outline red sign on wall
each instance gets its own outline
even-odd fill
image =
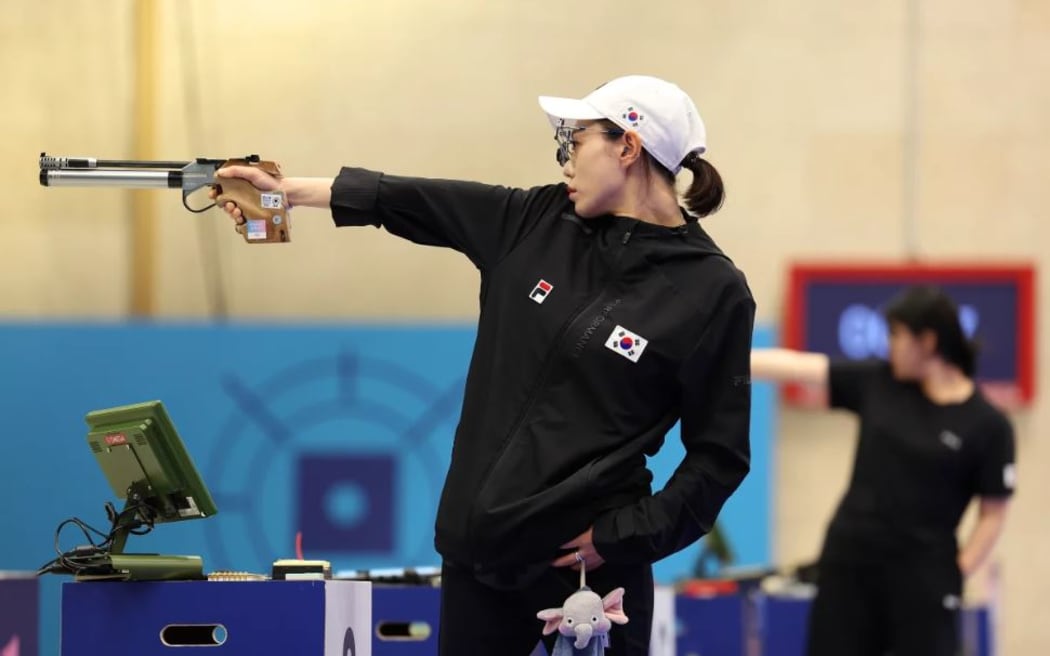
[[[968,336],[976,342],[979,349],[976,378],[989,398],[1005,407],[1014,408],[1029,404],[1034,394],[1035,368],[1035,272],[1030,264],[990,265],[983,263],[919,264],[866,264],[796,263],[791,267],[786,300],[782,342],[789,348],[824,353],[835,359],[885,358],[887,349],[887,327],[882,313],[886,303],[907,286],[920,284],[940,286],[959,306],[961,323]],[[825,390],[793,385],[785,387],[787,401],[808,406],[824,399]]]

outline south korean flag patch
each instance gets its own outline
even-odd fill
[[[632,362],[638,362],[638,361],[648,344],[647,340],[621,326],[617,325],[605,343],[607,348],[623,356]]]

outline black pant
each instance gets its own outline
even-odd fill
[[[957,656],[959,648],[959,612],[962,588],[961,575],[953,559],[911,559],[893,563],[862,563],[821,562],[816,595],[809,619],[808,656],[884,656]]]
[[[549,608],[560,608],[567,597],[579,589],[579,573],[567,568],[551,568],[532,584],[522,590],[498,590],[478,581],[470,570],[445,563],[442,569],[441,602],[439,637],[439,656],[528,656],[542,637],[543,622],[535,617],[539,611]],[[624,609],[629,621],[624,625],[614,624],[610,632],[610,651],[618,656],[647,656],[651,632],[653,599],[653,579],[650,565],[615,566],[606,564],[595,570],[587,572],[587,585],[602,597],[617,587],[625,587]],[[549,651],[552,647],[556,634],[544,638]]]

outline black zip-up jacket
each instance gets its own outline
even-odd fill
[[[333,182],[331,208],[337,226],[373,224],[417,243],[454,248],[468,256],[481,272],[480,317],[452,457],[436,520],[436,547],[445,559],[512,587],[535,576],[562,552],[558,547],[593,526],[594,547],[608,563],[651,563],[691,544],[709,531],[721,508],[749,471],[750,354],[755,306],[744,277],[694,219],[675,229],[615,215],[583,220],[575,215],[564,184],[522,190],[469,182],[401,177],[345,167]],[[679,418],[686,456],[664,488],[653,495],[644,456],[654,454]]]

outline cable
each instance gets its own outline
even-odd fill
[[[76,573],[84,567],[79,561],[84,558],[91,558],[105,553],[104,545],[111,540],[112,531],[108,535],[76,517],[63,520],[56,529],[54,539],[54,546],[56,557],[41,567],[36,574],[40,575],[47,572],[61,573]],[[60,544],[62,530],[68,525],[74,525],[81,529],[88,544],[78,546],[68,551],[63,551]],[[101,538],[102,543],[96,543],[92,533]]]
[[[107,502],[105,506],[107,517],[111,524],[108,533],[95,528],[76,516],[62,521],[56,529],[54,539],[55,558],[41,566],[37,571],[38,576],[48,573],[76,575],[101,566],[107,566],[113,543],[119,532],[125,532],[130,535],[145,535],[154,529],[154,511],[149,505],[141,502],[131,504],[118,512],[112,503]],[[64,552],[60,544],[62,530],[69,525],[75,526],[81,530],[87,542]],[[101,537],[100,543],[95,541]]]

